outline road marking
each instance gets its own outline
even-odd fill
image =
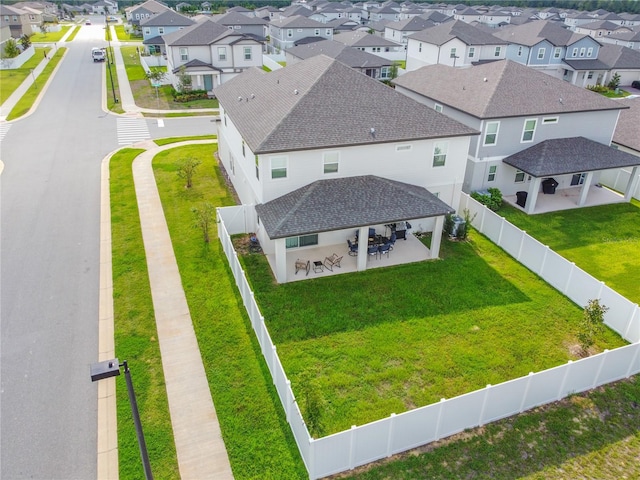
[[[117,136],[119,145],[130,145],[145,140],[150,139],[150,135],[147,124],[146,119],[134,118],[117,118]]]
[[[158,127],[160,128],[164,127],[164,123],[163,119],[158,119]]]
[[[6,134],[9,130],[10,129],[12,124],[8,123],[0,123],[0,142],[3,140]]]

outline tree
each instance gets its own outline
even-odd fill
[[[31,43],[30,36],[27,34],[23,34],[18,41],[24,50],[28,49],[31,45]]]
[[[153,84],[159,84],[166,76],[166,72],[159,70],[149,70],[151,71],[145,73],[147,77],[151,82]]]
[[[202,231],[205,243],[210,243],[210,232],[216,218],[216,213],[215,206],[209,202],[203,204],[200,208],[194,207],[191,209],[195,218],[194,228],[200,228]]]
[[[39,27],[42,34],[45,36],[47,35],[49,26],[48,25],[47,23],[43,21],[40,25]]]
[[[580,330],[577,335],[578,340],[583,351],[586,355],[589,349],[595,342],[594,336],[604,331],[604,315],[610,309],[604,305],[601,305],[599,299],[591,299],[585,307],[583,311],[583,316],[580,325]]]
[[[6,59],[12,59],[16,57],[20,54],[20,50],[17,45],[15,39],[11,38],[6,41],[4,49],[2,53],[2,57]]]
[[[621,78],[619,73],[615,73],[612,77],[607,86],[609,89],[614,90],[618,88],[620,83]]]
[[[186,73],[186,69],[183,64],[179,69],[178,78],[178,90],[181,94],[191,89],[192,81],[191,76]]]
[[[197,168],[201,163],[200,161],[195,159],[190,156],[179,163],[177,173],[180,178],[184,178],[186,181],[186,188],[191,188],[193,176]]]

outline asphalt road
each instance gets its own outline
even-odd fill
[[[0,479],[96,479],[97,385],[90,382],[89,367],[98,357],[99,218],[100,184],[100,163],[105,156],[118,148],[116,117],[101,110],[102,66],[92,62],[90,47],[103,44],[104,29],[94,21],[92,26],[85,27],[72,43],[67,44],[69,51],[35,113],[12,124],[1,145],[1,158],[5,165],[0,184]],[[164,120],[164,128],[154,119],[147,120],[151,138],[212,133],[215,128],[209,117]]]

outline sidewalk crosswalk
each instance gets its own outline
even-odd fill
[[[0,123],[0,141],[1,143],[6,134],[9,130],[11,126],[11,124],[9,123]]]
[[[148,128],[146,119],[142,118],[117,118],[117,133],[118,143],[120,146],[133,144],[150,138],[150,133]]]

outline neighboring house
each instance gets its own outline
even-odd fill
[[[458,20],[467,23],[478,22],[480,23],[483,15],[484,14],[475,9],[470,7],[467,7],[457,12],[453,16],[455,20]]]
[[[229,11],[222,15],[212,17],[216,22],[230,29],[234,30],[234,32],[243,34],[254,37],[257,41],[265,42],[266,40],[268,22],[261,18],[244,14],[237,11]]]
[[[276,8],[272,6],[267,6],[263,7],[255,8],[255,17],[262,18],[268,21],[279,18],[279,13],[280,11]]]
[[[599,39],[602,37],[607,37],[615,33],[628,33],[632,31],[631,27],[622,26],[618,23],[614,23],[609,20],[600,20],[574,27],[574,32],[582,34],[589,35],[594,38]]]
[[[143,44],[146,50],[151,54],[166,54],[165,42],[162,36],[185,28],[195,24],[195,21],[188,17],[171,10],[167,10],[140,21],[140,26],[143,36]]]
[[[181,80],[180,76],[184,74],[191,77],[191,88],[210,91],[251,67],[262,67],[262,44],[249,36],[238,33],[207,18],[191,26],[168,34],[163,37],[165,41],[167,57],[167,69],[169,73],[169,78],[174,87],[178,88]]]
[[[477,62],[499,60],[505,58],[508,42],[474,26],[459,20],[444,23],[413,34],[408,38],[406,70],[415,70],[423,66],[433,64],[442,64],[460,67],[464,67]]]
[[[362,239],[368,237],[368,228],[410,220],[416,230],[434,231],[430,257],[437,258],[444,215],[457,207],[470,139],[477,132],[324,55],[319,55],[291,66],[270,72],[251,69],[214,90],[221,106],[218,127],[219,157],[243,205],[254,205],[258,218],[257,235],[279,282],[284,282],[297,256],[304,256],[307,248],[319,246],[335,246],[346,252],[346,241],[358,230]],[[367,249],[362,246],[357,257],[358,271],[367,269]]]
[[[623,86],[627,85],[631,85],[633,81],[640,81],[640,50],[633,50],[624,46],[606,44],[600,48],[599,60],[605,64],[608,69],[607,75],[602,82],[606,84],[612,79],[615,74],[619,74],[619,85]],[[640,125],[638,125],[638,135],[640,138]]]
[[[334,40],[367,53],[369,53],[394,61],[404,61],[406,58],[406,47],[375,35],[370,34],[364,31],[354,31],[341,33],[334,35]]]
[[[392,61],[373,54],[362,51],[333,40],[324,40],[322,41],[293,47],[286,50],[285,53],[286,61],[288,66],[318,55],[325,55],[341,62],[355,70],[360,72],[372,78],[380,80],[390,80],[392,77]]]
[[[597,40],[603,44],[609,44],[625,46],[629,48],[634,49],[640,50],[640,27],[634,27],[635,31],[620,33],[614,33],[607,37],[602,37]]]
[[[31,14],[25,10],[3,4],[0,4],[0,28],[8,27],[13,38],[20,38],[23,34],[30,35],[36,32],[34,32],[29,16]]]
[[[132,6],[125,9],[125,15],[128,22],[134,27],[139,28],[141,20],[148,19],[152,16],[171,9],[167,6],[154,0],[147,0],[147,1],[139,5]]]
[[[588,35],[579,34],[567,29],[556,23],[543,20],[539,20],[521,25],[508,27],[498,30],[494,35],[499,38],[505,40],[509,43],[506,58],[542,71],[550,75],[581,86],[592,85],[602,82],[606,74],[607,68],[598,58],[600,43]]]
[[[426,29],[435,26],[436,22],[419,17],[413,17],[408,19],[388,23],[385,28],[384,38],[398,43],[407,44],[407,37],[412,34]]]
[[[111,14],[116,14],[118,11],[118,5],[116,1],[104,0],[100,0],[92,4],[92,13],[102,15]]]
[[[508,12],[503,11],[499,9],[491,9],[486,13],[481,16],[480,23],[488,26],[492,28],[495,28],[507,25],[510,23],[512,15]]]
[[[338,18],[330,21],[325,24],[327,28],[332,28],[334,32],[334,36],[341,32],[347,32],[354,31],[362,26],[354,21],[347,18]]]
[[[387,5],[380,8],[375,8],[369,11],[369,18],[368,18],[370,22],[376,22],[380,21],[385,20],[392,22],[399,20],[399,10]]]
[[[544,180],[554,178],[558,189],[579,189],[577,206],[585,205],[590,187],[597,184],[601,171],[639,165],[640,159],[609,147],[621,110],[627,107],[620,103],[588,90],[567,83],[513,61],[504,60],[461,69],[440,65],[431,65],[403,75],[394,81],[397,90],[481,132],[481,136],[472,139],[463,187],[464,192],[480,191],[492,187],[500,189],[504,196],[512,196],[522,191],[526,193],[525,212],[534,213],[538,195]],[[631,184],[627,184],[626,194],[630,196]]]
[[[321,38],[330,40],[333,39],[333,29],[317,21],[301,16],[294,16],[270,21],[268,25],[268,30],[271,50],[285,50],[293,46],[299,41],[306,38]]]
[[[256,11],[247,9],[247,8],[240,6],[233,6],[235,7],[228,8],[225,13],[239,13],[248,17],[256,17]]]
[[[54,16],[53,17],[57,16],[58,12],[58,7],[55,3],[49,2],[28,1],[24,2],[19,2],[11,4],[13,7],[22,9],[25,8],[29,8],[40,11],[44,15],[48,17]]]
[[[628,107],[626,110],[622,110],[615,131],[613,138],[612,145],[623,151],[627,152],[640,157],[640,136],[638,133],[638,127],[640,124],[640,98],[632,98],[630,99],[620,99],[619,102]]]

